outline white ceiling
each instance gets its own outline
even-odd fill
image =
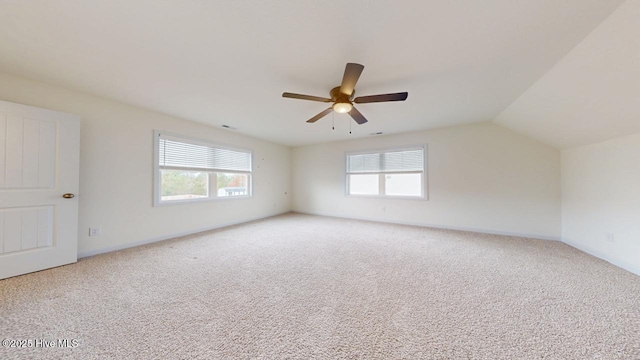
[[[495,122],[559,148],[573,147],[640,132],[640,0],[626,2],[564,58],[511,105],[497,118]]]
[[[330,1],[300,0],[285,1],[83,0],[0,1],[0,71],[68,87],[184,118],[217,126],[228,124],[245,134],[291,146],[367,136],[374,132],[397,133],[494,119],[620,5],[621,0],[564,0],[370,1]],[[283,91],[323,96],[340,83],[346,62],[360,62],[366,67],[356,88],[358,95],[409,91],[407,102],[357,105],[370,122],[360,127],[343,115],[335,115],[336,131],[331,131],[331,115],[311,125],[304,121],[326,108],[327,104],[280,98]],[[353,135],[347,134],[352,123]]]

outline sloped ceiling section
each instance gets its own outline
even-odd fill
[[[619,6],[622,0],[464,0],[379,0],[213,1],[101,0],[33,0],[29,1],[0,1],[0,71],[86,92],[214,126],[229,125],[241,133],[292,146],[367,136],[373,132],[397,133],[472,122],[491,121]],[[346,62],[359,62],[366,66],[356,89],[358,95],[409,91],[408,101],[400,103],[361,104],[358,108],[370,121],[358,127],[347,115],[335,115],[335,131],[331,130],[332,115],[312,125],[304,121],[328,107],[324,104],[281,98],[283,91],[323,96],[340,83]]]
[[[621,6],[556,65],[497,117],[495,122],[558,148],[569,148],[640,132],[640,1],[630,0]]]

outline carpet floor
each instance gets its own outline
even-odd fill
[[[0,338],[5,339],[32,339],[40,341],[40,347],[0,348],[0,359],[408,359],[640,359],[640,277],[558,242],[294,214],[288,214],[268,219],[83,259],[74,264],[0,281]],[[43,347],[49,340],[68,339],[67,347]]]

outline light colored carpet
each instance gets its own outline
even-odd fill
[[[141,247],[83,259],[76,264],[0,281],[0,337],[12,339],[77,339],[79,347],[71,349],[50,348],[0,349],[0,359],[40,358],[123,359],[640,359],[640,278],[558,242],[337,219],[296,214],[287,215]]]

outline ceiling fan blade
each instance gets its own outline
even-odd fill
[[[308,120],[306,121],[309,123],[313,123],[317,121],[331,112],[333,110],[331,107],[325,110]]]
[[[401,92],[399,93],[395,93],[376,95],[358,97],[353,100],[356,103],[366,103],[383,102],[398,101],[402,101],[406,100],[408,96],[408,92]]]
[[[285,92],[281,95],[285,98],[290,98],[297,99],[314,101],[323,102],[331,102],[331,99],[320,97],[307,95]]]
[[[354,90],[356,84],[365,66],[359,64],[353,63],[347,63],[340,88],[340,92],[346,95],[351,96]]]
[[[359,125],[368,122],[368,121],[354,106],[351,111],[349,113],[350,115]]]

